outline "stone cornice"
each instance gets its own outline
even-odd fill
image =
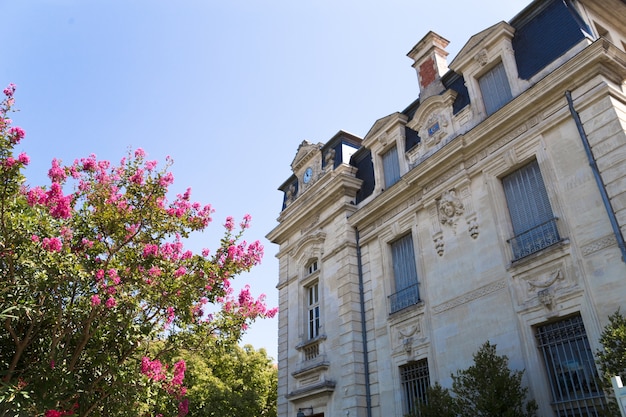
[[[329,395],[333,393],[335,388],[336,382],[331,380],[325,380],[320,383],[313,385],[309,387],[299,389],[291,392],[285,396],[289,400],[294,401],[300,399],[308,397],[316,396],[324,394]]]
[[[600,74],[620,86],[626,76],[626,54],[607,41],[601,39],[587,47],[550,74],[522,93],[498,111],[466,133],[452,139],[436,152],[416,166],[401,178],[399,182],[368,202],[350,217],[351,224],[361,230],[365,230],[384,213],[418,195],[425,200],[442,190],[438,189],[458,177],[467,176],[467,169],[473,165],[473,160],[501,141],[512,140],[541,122],[545,111],[560,102],[559,107],[566,106],[563,92],[577,88]]]

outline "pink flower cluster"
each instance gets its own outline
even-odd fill
[[[167,381],[167,366],[162,364],[158,359],[152,360],[147,357],[143,357],[141,364],[141,373],[151,380],[157,382],[161,382],[163,389],[169,394],[179,400],[179,410],[178,417],[184,417],[188,412],[188,400],[183,397],[187,394],[187,389],[183,384],[186,368],[186,364],[184,360],[177,361],[173,367],[173,374],[171,380]]]
[[[78,410],[78,403],[74,403],[72,407],[68,410],[59,411],[57,410],[48,410],[44,413],[44,417],[57,417],[70,416],[75,415]]]
[[[25,136],[25,131],[20,127],[10,127],[7,133],[11,144],[17,144],[21,142],[21,141]],[[10,123],[10,119],[8,119],[9,121]]]
[[[141,363],[141,373],[147,377],[151,380],[156,381],[160,381],[165,380],[166,376],[166,368],[158,359],[152,360],[144,356]]]
[[[0,138],[7,140],[9,145],[14,145],[19,143],[24,138],[25,134],[24,130],[21,127],[11,126],[12,120],[7,115],[14,103],[14,99],[13,96],[15,92],[16,86],[11,83],[2,91],[6,97],[0,104]],[[30,160],[29,156],[25,153],[21,153],[16,160],[11,154],[12,148],[7,147],[6,150],[2,155],[2,160],[0,160],[0,167],[6,170],[14,168],[20,168],[29,164]]]
[[[211,221],[211,215],[214,211],[211,205],[200,206],[202,205],[197,202],[190,202],[191,189],[189,187],[184,194],[177,194],[177,198],[170,205],[166,210],[169,215],[174,216],[180,219],[185,219],[191,223],[206,227]]]
[[[72,211],[72,195],[63,195],[63,191],[61,185],[58,183],[53,183],[48,191],[46,191],[41,187],[36,187],[27,191],[27,201],[30,206],[42,205],[48,208],[51,215],[56,218],[62,218],[66,219],[71,217]]]
[[[219,265],[223,267],[229,264],[235,264],[246,270],[250,269],[251,267],[260,263],[263,257],[264,249],[260,242],[256,241],[248,245],[246,241],[243,241],[237,245],[233,244],[228,247],[226,252],[222,252],[219,258]]]
[[[13,97],[14,94],[16,89],[16,85],[14,83],[10,83],[3,91],[4,94],[9,98]]]
[[[53,238],[43,238],[42,245],[42,247],[46,250],[50,252],[60,252],[62,249],[62,243],[60,239],[56,237],[51,237]]]
[[[254,320],[261,317],[273,318],[278,313],[278,307],[268,309],[265,303],[265,295],[261,294],[256,300],[252,295],[250,291],[250,286],[246,285],[240,292],[236,300],[229,295],[221,300],[225,303],[223,307],[226,312],[233,314],[235,314],[248,320]],[[243,330],[246,330],[247,326],[244,322],[243,326]]]
[[[2,163],[3,167],[9,169],[15,166],[24,166],[28,165],[30,161],[30,157],[26,154],[22,152],[19,156],[17,160],[10,156],[5,159]]]

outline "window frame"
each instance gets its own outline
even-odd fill
[[[594,356],[581,315],[577,313],[571,316],[552,321],[535,326],[535,335],[537,346],[550,391],[553,409],[556,416],[563,417],[572,415],[587,416],[597,416],[599,411],[607,407],[605,395],[600,384]]]
[[[500,178],[512,234],[508,240],[513,256],[513,261],[517,261],[556,244],[562,240],[557,225],[558,218],[554,212],[552,203],[537,159],[531,159]]]
[[[317,280],[305,286],[305,297],[306,313],[305,317],[306,339],[308,341],[314,340],[320,336],[321,320],[320,292],[319,281]]]
[[[415,246],[412,232],[408,232],[389,242],[389,247],[391,263],[391,269],[393,276],[393,292],[389,297],[390,314],[392,314],[419,303],[421,301],[419,289],[419,276],[417,270],[417,262],[415,250]]]
[[[430,376],[427,357],[417,360],[411,361],[399,367],[400,380],[400,384],[402,395],[402,399],[403,415],[405,415],[416,412],[417,405],[422,403],[427,402],[427,391],[430,384]],[[416,395],[410,395],[410,393]]]
[[[305,269],[305,275],[308,276],[312,275],[313,274],[319,270],[319,266],[318,261],[316,258],[308,263]]]
[[[509,78],[504,64],[502,60],[498,61],[487,70],[476,77],[476,81],[483,100],[484,108],[487,116],[492,115],[513,99],[513,95]]]
[[[384,189],[389,188],[398,182],[401,178],[400,157],[397,144],[393,145],[380,154],[381,165],[382,165]]]

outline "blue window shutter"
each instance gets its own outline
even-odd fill
[[[392,313],[420,302],[418,280],[412,235],[408,234],[391,243],[391,248],[392,256],[395,291],[390,297],[390,312]]]
[[[510,241],[512,245],[515,260],[531,254],[560,241],[560,239],[556,225],[556,219],[553,214],[548,195],[536,160],[501,179],[502,181],[512,225],[514,236]]]
[[[395,286],[396,293],[411,286],[417,283],[417,274],[412,236],[409,234],[392,243],[392,252]]]

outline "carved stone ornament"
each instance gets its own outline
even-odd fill
[[[473,239],[477,239],[479,234],[479,226],[478,224],[476,215],[472,216],[467,219],[468,228],[468,232]]]
[[[292,182],[292,185],[291,183],[286,191],[286,200],[287,204],[289,204],[293,202],[295,200],[296,196],[296,188],[294,184]]]
[[[396,336],[397,340],[402,343],[399,345],[394,343],[396,350],[404,351],[409,358],[411,357],[413,350],[413,344],[416,339],[419,340],[421,332],[421,324],[419,320],[413,324],[404,326],[403,328],[398,328]]]
[[[413,338],[411,337],[407,338],[406,337],[403,341],[403,347],[406,353],[410,358],[412,350]]]
[[[551,292],[549,288],[547,288],[537,292],[538,299],[540,303],[544,305],[547,309],[551,310],[553,306],[554,301],[554,297]]]
[[[443,233],[440,231],[433,235],[433,241],[435,245],[435,249],[437,253],[440,257],[443,256],[444,252],[444,246],[445,246],[443,238]]]
[[[486,65],[488,62],[488,57],[487,50],[485,49],[483,49],[477,53],[474,57],[475,62],[476,61],[482,66]]]
[[[421,330],[418,322],[417,324],[408,326],[403,329],[398,329],[398,339],[402,339],[407,340],[405,339],[410,338],[417,333],[420,333]]]
[[[423,138],[425,143],[428,147],[432,147],[438,145],[441,140],[447,135],[448,120],[443,116],[437,112],[433,112],[429,117],[426,122],[420,130],[419,134]]]
[[[454,227],[459,217],[463,215],[464,211],[464,207],[462,201],[457,196],[455,190],[451,190],[443,193],[443,194],[438,203],[439,212],[439,216],[441,224]]]
[[[562,273],[560,268],[548,273],[540,276],[532,280],[528,280],[529,292],[533,292],[536,290],[540,291],[548,288],[558,281],[563,279]]]

